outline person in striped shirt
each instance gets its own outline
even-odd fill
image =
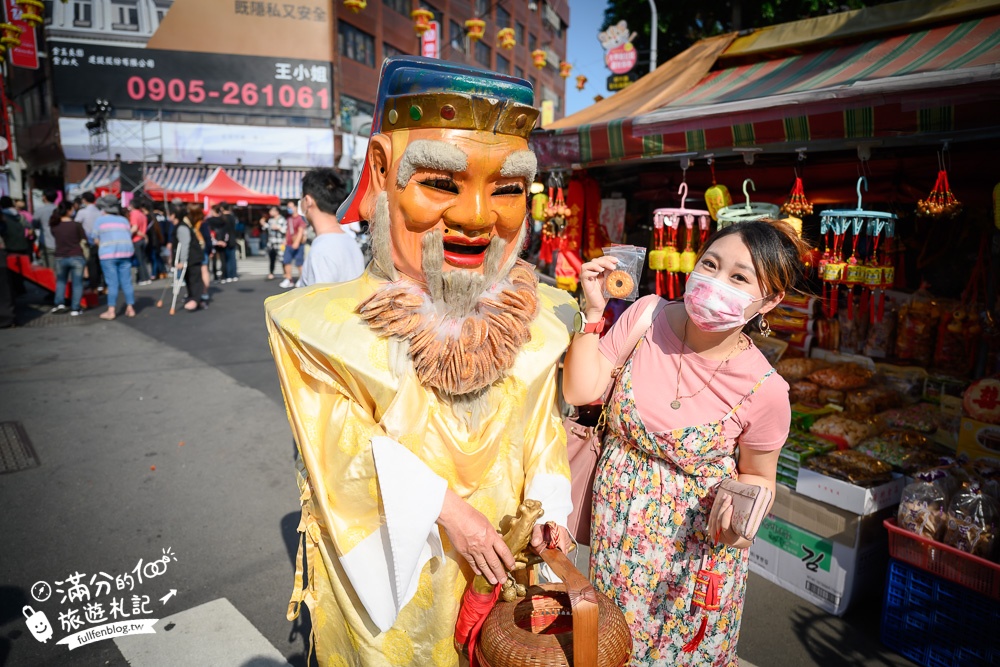
[[[134,252],[130,222],[120,214],[120,208],[118,198],[110,194],[102,197],[96,202],[101,214],[94,223],[93,238],[97,245],[101,267],[107,284],[108,309],[98,317],[107,320],[115,320],[119,287],[124,292],[126,304],[125,316],[135,317],[134,305],[135,301],[132,280],[132,259]]]

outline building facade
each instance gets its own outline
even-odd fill
[[[438,27],[438,57],[528,79],[535,90],[535,104],[540,107],[543,101],[552,101],[555,119],[564,116],[565,81],[560,75],[560,65],[565,59],[570,14],[567,0],[370,0],[365,10],[354,14],[340,5],[336,10],[337,50],[335,66],[339,74],[338,102],[361,113],[370,115],[373,107],[379,65],[384,58],[395,55],[420,53],[420,38],[415,34],[411,11],[418,7],[432,12]],[[480,19],[486,23],[484,37],[476,42],[468,37],[464,22],[470,19]],[[507,50],[498,43],[497,32],[505,28],[513,28],[516,44]],[[539,49],[546,52],[546,65],[539,69],[534,66],[532,52]]]
[[[439,26],[438,57],[526,78],[535,86],[537,106],[550,106],[556,119],[563,115],[565,85],[558,68],[565,57],[569,19],[568,0],[370,0],[358,14],[345,7],[343,0],[296,0],[276,2],[242,0],[46,0],[45,26],[37,30],[39,69],[9,68],[5,83],[12,106],[17,151],[25,189],[72,187],[89,190],[117,180],[124,162],[133,166],[125,172],[156,173],[163,191],[196,183],[218,166],[239,174],[244,185],[286,184],[278,196],[291,198],[297,175],[261,173],[331,165],[356,174],[365,153],[380,64],[385,57],[422,52],[411,11],[420,8],[431,11]],[[469,39],[464,22],[479,17],[487,24],[482,40]],[[517,44],[505,49],[498,42],[497,31],[511,27]],[[530,52],[544,50],[547,64],[537,69]]]

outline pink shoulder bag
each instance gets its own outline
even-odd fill
[[[590,538],[594,483],[597,463],[603,447],[602,441],[607,408],[606,403],[611,394],[622,368],[631,356],[639,340],[650,326],[653,320],[667,303],[660,298],[644,310],[629,333],[626,343],[621,349],[612,376],[612,383],[604,397],[604,403],[596,426],[585,426],[579,423],[575,417],[565,417],[563,423],[567,436],[567,446],[571,476],[571,495],[573,510],[569,516],[567,528],[579,543],[590,545]]]

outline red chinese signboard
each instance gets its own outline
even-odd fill
[[[23,29],[20,35],[21,44],[9,51],[9,60],[13,66],[32,69],[38,69],[39,65],[38,59],[35,28],[21,19],[22,11],[17,5],[15,0],[5,0],[6,15],[9,22]]]
[[[440,28],[438,21],[432,21],[428,23],[430,27],[421,36],[421,55],[425,57],[434,58],[439,58]]]

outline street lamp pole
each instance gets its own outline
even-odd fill
[[[650,74],[656,69],[657,63],[657,48],[658,26],[658,15],[655,0],[648,0],[651,8],[651,36],[650,59]]]

